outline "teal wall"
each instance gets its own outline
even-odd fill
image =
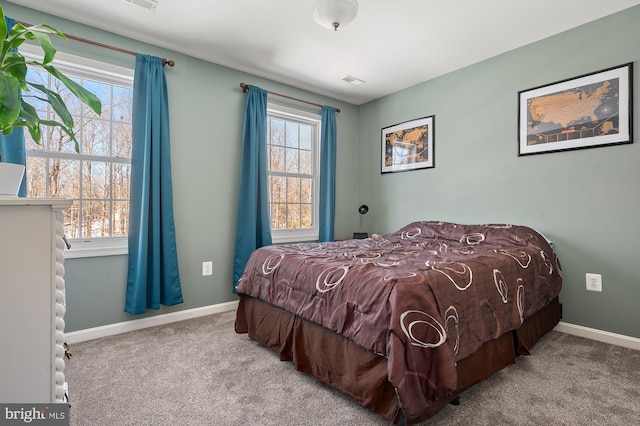
[[[634,81],[639,82],[640,64],[640,6],[418,85],[359,107],[339,102],[247,74],[0,1],[8,16],[33,23],[47,22],[68,33],[144,53],[175,59],[176,67],[167,70],[170,103],[176,227],[185,304],[136,317],[123,313],[126,273],[126,256],[66,260],[67,304],[66,331],[73,331],[158,314],[236,300],[231,288],[241,131],[244,97],[238,86],[241,81],[341,108],[338,118],[338,180],[336,238],[347,238],[358,226],[357,205],[367,203],[370,209],[363,222],[365,231],[381,233],[393,231],[413,220],[444,220],[465,223],[508,222],[533,226],[554,240],[563,267],[565,282],[561,295],[566,322],[640,338],[640,275],[637,271],[640,199],[638,195],[640,144],[517,157],[517,92],[627,62],[634,62]],[[436,165],[434,169],[380,175],[380,128],[433,113],[436,117]],[[60,49],[133,67],[133,57],[69,41]],[[585,272],[602,273],[604,293],[585,291]],[[214,276],[201,278],[201,261],[214,260]],[[637,102],[640,97],[638,82],[633,94]],[[640,108],[635,109],[634,122],[637,127]]]
[[[640,6],[628,10],[429,81],[361,106],[359,110],[359,196],[371,207],[367,216],[367,231],[382,233],[392,231],[413,220],[441,220],[464,223],[508,222],[532,226],[542,231],[554,241],[564,271],[564,285],[560,298],[564,308],[563,321],[640,338],[640,280],[638,243],[640,239],[639,213],[640,209],[640,141],[635,144],[517,157],[517,127],[518,91],[634,61],[635,98],[634,127],[638,128],[640,89]],[[382,127],[435,113],[435,169],[381,175],[380,170],[380,135]],[[599,293],[585,291],[586,272],[602,274],[604,291]]]
[[[65,276],[67,295],[66,331],[73,331],[165,313],[237,300],[232,291],[232,271],[235,234],[242,126],[245,96],[239,86],[240,82],[254,84],[273,91],[340,108],[337,120],[338,149],[336,211],[335,238],[344,238],[350,235],[358,224],[357,203],[357,107],[204,61],[47,15],[2,1],[6,16],[33,24],[48,23],[67,33],[130,50],[176,60],[175,67],[166,69],[169,98],[175,225],[184,303],[176,306],[136,316],[124,313],[127,256],[113,256],[77,259],[68,259],[65,263]],[[57,44],[58,49],[134,68],[134,56],[71,41]],[[213,260],[213,276],[201,277],[201,263]],[[282,98],[273,97],[272,101],[287,105]],[[297,103],[288,105],[303,108],[304,104]]]

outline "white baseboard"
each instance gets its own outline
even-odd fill
[[[586,327],[563,322],[562,321],[553,329],[556,331],[561,332],[602,342],[638,350],[640,350],[640,339],[624,335],[604,331]]]
[[[237,309],[238,301],[219,304],[190,309],[129,321],[118,323],[65,333],[65,339],[68,344],[76,343],[119,334],[146,328],[199,317],[219,313],[225,312]]]

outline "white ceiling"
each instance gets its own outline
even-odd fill
[[[8,0],[10,2],[132,38],[340,100],[358,105],[627,8],[640,4],[640,0],[368,0],[360,0],[359,14],[353,22],[335,32],[313,22],[311,7],[314,0],[160,0],[154,12],[121,0]],[[355,86],[341,80],[348,75],[364,80],[366,84]]]

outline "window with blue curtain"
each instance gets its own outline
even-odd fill
[[[245,267],[254,250],[272,243],[271,229],[273,220],[270,216],[270,204],[267,143],[267,133],[269,126],[267,120],[267,98],[268,92],[252,85],[248,90],[243,123],[243,142],[238,201],[238,215],[236,229],[236,239],[233,274],[233,292],[235,293]],[[336,131],[336,109],[328,106],[322,106],[321,129],[319,209],[319,241],[334,241],[335,208]],[[269,139],[269,147],[275,150],[273,141]]]

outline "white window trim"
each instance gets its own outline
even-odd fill
[[[134,73],[134,69],[75,55],[60,51],[57,51],[53,62],[52,63],[56,68],[65,73],[70,72],[76,75],[87,78],[93,78],[97,75],[106,82],[116,85],[129,85],[133,86]],[[19,47],[20,53],[24,55],[28,60],[36,60],[40,61],[43,57],[41,49],[35,45],[24,43]]]
[[[134,69],[124,67],[58,51],[53,62],[56,68],[65,73],[69,72],[75,75],[87,78],[94,78],[98,75],[102,81],[115,85],[133,87]],[[82,239],[69,239],[70,248],[65,251],[65,258],[72,259],[77,258],[122,255],[128,254],[128,236],[118,237],[88,238]],[[29,60],[41,60],[43,56],[41,48],[24,42],[19,48],[20,52]]]
[[[96,257],[118,255],[124,255],[128,254],[128,237],[124,236],[112,237],[89,239],[69,239],[70,248],[65,250],[65,258],[69,259],[89,257]]]
[[[299,242],[311,242],[318,241],[319,237],[319,230],[317,227],[313,228],[301,230],[272,230],[272,242],[275,244],[281,244]]]
[[[317,134],[317,143],[315,144],[313,174],[317,182],[314,188],[313,198],[317,201],[314,205],[313,218],[313,222],[316,226],[306,229],[271,230],[273,244],[280,244],[300,242],[307,242],[318,241],[319,237],[319,214],[319,180],[321,132],[321,115],[319,114],[291,108],[269,102],[267,103],[267,114],[271,113],[286,118],[310,120],[316,123],[318,131]]]

